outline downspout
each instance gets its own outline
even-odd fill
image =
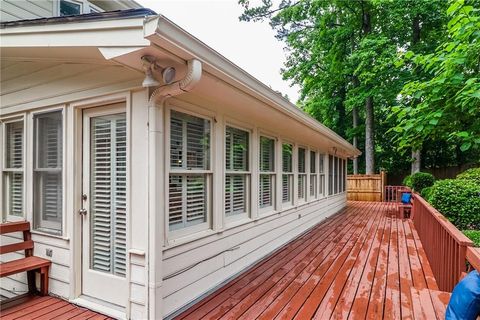
[[[151,319],[159,319],[163,318],[162,311],[162,306],[163,298],[161,289],[163,276],[162,273],[162,252],[165,238],[165,217],[162,213],[166,213],[163,209],[166,191],[164,190],[165,182],[163,161],[164,153],[164,136],[163,131],[164,127],[163,114],[166,100],[171,97],[188,92],[193,89],[200,79],[202,74],[202,65],[200,61],[193,59],[188,61],[188,67],[187,72],[184,78],[176,82],[159,87],[151,93],[148,103],[148,161],[149,165],[148,176],[149,196],[148,253],[148,317]]]

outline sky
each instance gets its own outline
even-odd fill
[[[283,43],[274,37],[275,33],[267,22],[240,22],[238,18],[242,12],[242,7],[238,5],[237,0],[136,0],[139,4],[165,16],[185,30],[190,33],[240,67],[273,89],[287,95],[292,102],[297,102],[299,86],[290,87],[289,82],[283,80],[280,71],[286,60]]]

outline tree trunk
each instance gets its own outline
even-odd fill
[[[356,149],[358,144],[357,139],[356,131],[355,131],[358,125],[358,114],[356,106],[355,108],[354,106],[352,110],[353,124],[354,133],[353,140],[353,145]],[[355,157],[353,160],[353,174],[358,174],[358,157]]]
[[[344,138],[346,137],[346,124],[347,126],[346,117],[345,103],[346,95],[346,90],[345,85],[342,85],[339,90],[338,95],[338,102],[336,107],[338,115],[337,124],[337,126],[338,134]]]
[[[413,160],[411,164],[411,174],[413,174],[419,172],[420,172],[421,166],[421,150],[419,149],[412,151],[412,158]]]
[[[417,14],[412,21],[412,49],[415,49],[415,45],[419,43],[420,39],[421,31],[420,22],[420,18]],[[420,172],[421,166],[421,148],[412,148],[412,153],[411,174],[413,174],[419,172]],[[418,75],[418,71],[416,70],[415,72],[417,76]],[[416,101],[416,103],[418,103],[418,99],[414,101]]]
[[[366,170],[366,174],[374,174],[375,167],[374,158],[374,117],[373,98],[371,97],[367,97],[365,105],[366,112],[365,127],[365,152]]]

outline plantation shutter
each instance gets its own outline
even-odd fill
[[[35,115],[34,120],[35,143],[34,148],[35,152],[34,157],[34,222],[35,228],[43,231],[57,234],[61,234],[62,230],[63,183],[62,179],[63,161],[63,119],[62,110]]]
[[[126,122],[125,113],[122,114],[93,118],[91,125],[91,188],[90,192],[91,206],[90,214],[91,228],[91,257],[92,269],[114,274],[125,278],[126,270],[126,161]]]
[[[292,202],[293,178],[292,167],[293,169],[292,160],[292,144],[282,144],[282,172],[283,170],[282,179],[282,203]]]
[[[260,161],[259,165],[260,169],[259,184],[259,204],[260,208],[269,207],[273,205],[273,190],[274,168],[274,150],[275,144],[274,140],[266,137],[261,136],[260,139]]]
[[[225,163],[226,167],[225,186],[225,212],[227,216],[247,212],[247,181],[248,161],[249,139],[249,133],[246,131],[231,127],[227,127],[225,134]]]
[[[23,121],[16,121],[18,122],[6,123],[6,160],[4,177],[6,180],[6,186],[8,194],[7,200],[8,202],[8,207],[7,215],[23,216],[23,150],[24,128]]]
[[[209,170],[210,136],[210,122],[205,119],[182,113],[172,110],[170,118],[170,168],[168,197],[169,201],[169,225],[171,230],[206,222],[208,208],[207,204],[208,200],[208,174],[200,173],[203,170]]]

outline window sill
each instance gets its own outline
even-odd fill
[[[227,220],[227,222],[224,229],[218,231],[220,232],[217,233],[220,233],[228,229],[233,228],[249,223],[253,221],[252,219],[247,216],[241,216],[243,217],[239,217],[236,219]]]
[[[57,235],[40,231],[36,230],[31,230],[31,234],[33,234],[47,237],[59,239],[67,241],[71,240],[69,238],[69,237],[62,235]]]
[[[176,238],[168,239],[166,245],[164,249],[168,249],[185,244],[190,243],[217,233],[218,232],[211,229],[208,229],[191,234],[177,237]],[[219,231],[220,232],[224,230]]]

